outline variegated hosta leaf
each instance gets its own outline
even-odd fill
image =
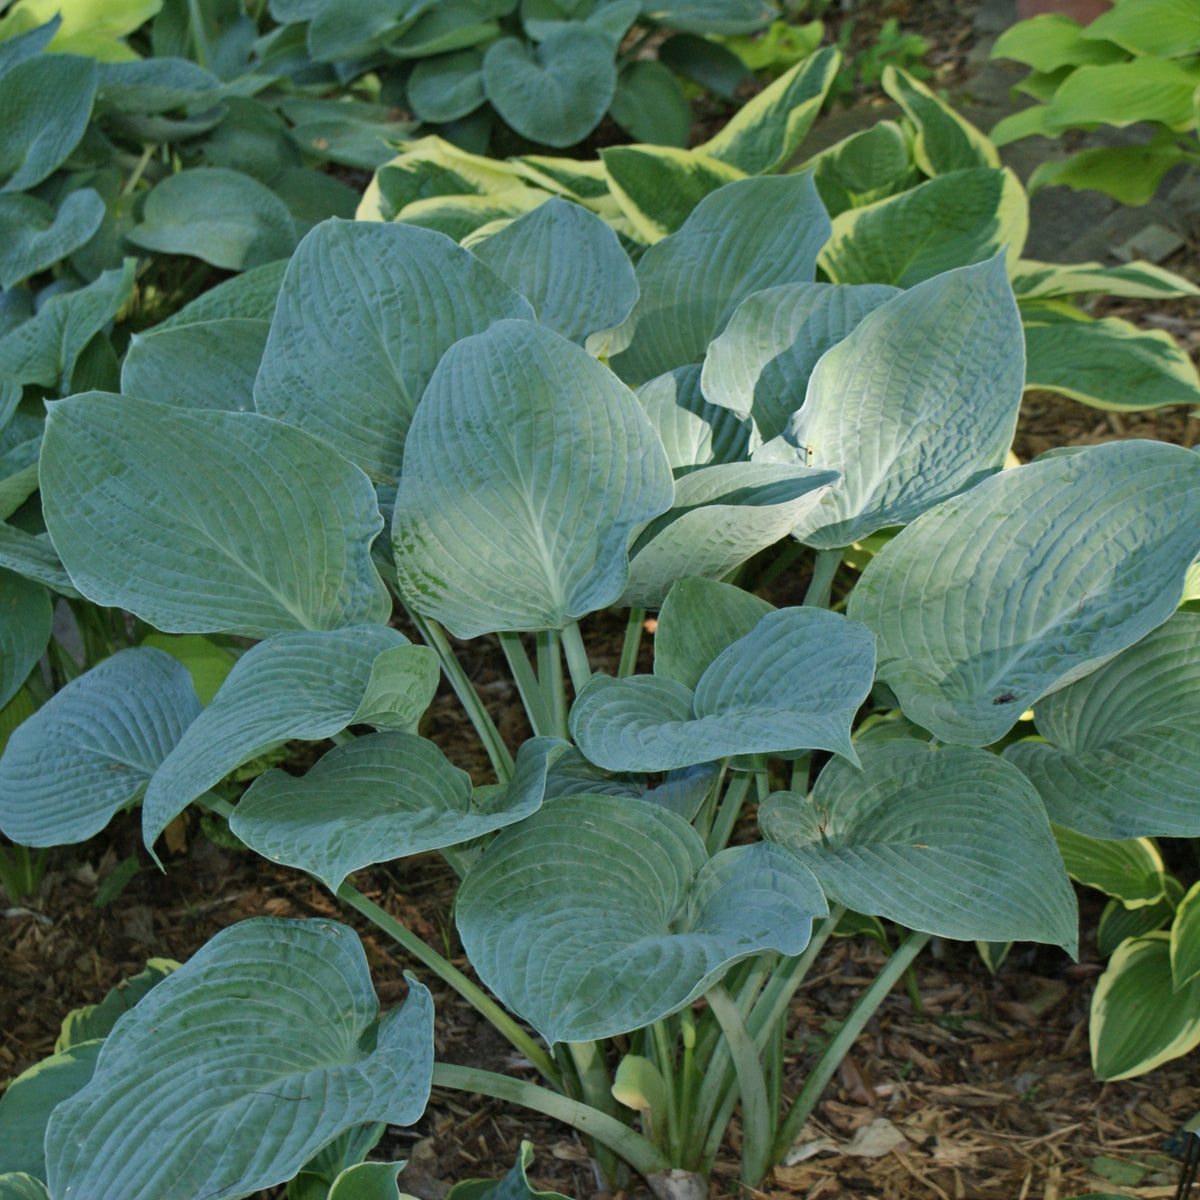
[[[636,269],[641,296],[628,320],[614,331],[589,338],[589,347],[609,350],[613,370],[631,385],[638,385],[675,368],[702,359],[709,343],[719,334],[740,302],[753,292],[781,284],[813,281],[817,253],[828,238],[831,226],[809,173],[738,180],[706,195],[679,230],[647,249]]]
[[[672,470],[679,474],[716,463],[742,462],[748,457],[750,425],[728,409],[706,402],[701,390],[701,364],[689,364],[652,379],[635,390],[637,396],[664,445]]]
[[[104,828],[116,812],[134,800],[201,710],[187,667],[164,652],[148,647],[119,651],[64,687],[12,733],[0,763],[0,827],[11,840],[31,847],[81,842]]]
[[[896,694],[906,715],[942,740],[983,747],[1002,737],[1033,702],[1085,675],[1168,619],[1176,607],[1187,567],[1200,549],[1200,455],[1158,442],[1128,441],[1095,446],[1005,471],[930,510],[892,539],[868,565],[849,600],[848,615],[868,625],[879,637],[879,676]]]
[[[274,769],[259,777],[239,802],[229,824],[234,833],[263,856],[311,872],[334,893],[348,874],[365,866],[463,842],[523,819],[541,806],[549,762],[566,744],[554,738],[534,738],[521,745],[512,782],[493,793],[473,794],[469,775],[451,765],[434,743],[416,735],[391,731],[364,736],[330,750],[302,779]]]
[[[789,608],[766,614],[750,633],[721,652],[704,671],[693,691],[675,679],[642,675],[619,680],[596,674],[577,699],[571,711],[571,733],[589,760],[608,770],[664,770],[741,754],[771,753],[820,748],[856,758],[849,736],[850,722],[873,684],[874,641],[866,627],[816,608]]]
[[[1149,836],[1200,837],[1200,614],[1180,612],[1097,670],[1039,702],[1034,709],[1037,729],[1047,742],[1028,740],[1011,745],[1004,754],[1031,779],[1055,822],[1094,838],[1121,839]]]
[[[790,419],[783,437],[755,454],[763,462],[786,454],[808,465],[839,472],[843,481],[792,529],[796,539],[822,549],[845,547],[885,527],[906,524],[941,499],[967,488],[1001,467],[1013,439],[1024,381],[1024,358],[1021,322],[1000,256],[987,263],[954,270],[900,293],[867,315],[845,339],[826,352],[813,369],[804,406]]]
[[[724,331],[707,348],[701,383],[706,400],[753,420],[759,442],[769,440],[783,432],[791,415],[801,408],[813,369],[824,353],[847,337],[867,314],[899,292],[885,285],[834,285],[819,283],[798,283],[766,289],[747,297],[734,313]]]
[[[1078,917],[1075,898],[1040,799],[1021,774],[988,752],[955,746],[934,748],[923,742],[896,740],[858,745],[862,770],[835,759],[824,768],[809,799],[790,792],[775,793],[760,806],[759,819],[765,837],[786,847],[815,874],[829,897],[858,912],[883,916],[911,928],[955,939],[996,941],[1031,940],[1061,945],[1076,954]]]
[[[465,1180],[453,1185],[446,1200],[568,1200],[558,1192],[536,1190],[530,1183],[525,1171],[533,1164],[534,1156],[532,1143],[523,1140],[520,1145],[519,1157],[513,1167],[504,1178],[496,1180]]]
[[[1102,891],[1108,896],[1118,898],[1127,909],[1143,908],[1154,905],[1166,898],[1168,885],[1164,865],[1156,844],[1151,839],[1103,840],[1089,837],[1057,824],[1054,828],[1056,841],[1068,875],[1077,882]]]
[[[305,236],[289,263],[255,386],[257,410],[306,428],[337,448],[378,482],[394,482],[400,471],[404,440],[416,406],[442,354],[458,340],[486,329],[495,319],[533,317],[529,304],[476,258],[443,235],[411,225],[328,220]]]
[[[238,765],[290,739],[320,740],[340,731],[354,720],[379,656],[407,641],[399,632],[383,626],[360,626],[336,631],[283,634],[256,645],[239,660],[212,701],[161,764],[148,785],[143,807],[143,834],[148,848],[175,816]],[[425,659],[414,657],[414,671],[424,672]]]
[[[51,635],[53,612],[49,595],[44,587],[18,574],[0,568],[0,707],[7,703],[19,689],[45,650]]]
[[[284,630],[332,628],[387,620],[392,605],[370,558],[369,547],[382,526],[371,484],[361,472],[312,435],[257,414],[194,410],[94,391],[53,404],[47,420],[40,465],[42,501],[48,532],[77,589],[96,604],[125,608],[166,632],[235,632],[259,638]]]
[[[690,575],[720,579],[760,551],[783,539],[794,526],[806,522],[839,478],[836,472],[789,464],[730,463],[706,467],[684,475],[676,482],[674,506],[639,532],[630,550],[629,579],[620,604],[628,606],[658,607],[676,580]]]
[[[433,1072],[432,1002],[428,990],[410,977],[408,1001],[380,1018],[363,948],[351,928],[333,921],[258,918],[222,930],[123,1019],[108,1037],[91,1084],[54,1110],[46,1140],[50,1194],[90,1200],[119,1195],[125,1200],[160,1200],[165,1194],[233,1200],[289,1180],[318,1149],[347,1127],[372,1119],[408,1126],[424,1111]]]
[[[550,1042],[590,1040],[639,1029],[683,1007],[718,981],[732,962],[768,949],[794,956],[808,943],[813,917],[827,912],[824,896],[809,872],[780,850],[763,844],[730,848],[708,861],[700,837],[679,816],[638,800],[594,795],[558,800],[525,821],[500,833],[464,881],[457,900],[457,924],[466,952],[485,984]]]
[[[629,530],[669,508],[673,491],[667,456],[635,396],[584,350],[551,331],[529,322],[511,321],[459,342],[442,358],[411,426],[395,507],[393,538],[399,582],[410,603],[463,639],[494,630],[554,629],[615,601],[624,588],[628,568],[626,547]]]
[[[554,197],[472,247],[473,254],[532,305],[539,323],[581,344],[590,333],[620,324],[629,315],[639,291],[631,262],[610,228],[599,218],[580,205]]]
[[[881,81],[884,89],[901,107],[915,128],[913,155],[919,167],[929,176],[977,167],[997,167],[1001,166],[998,152],[988,138],[921,83],[905,71],[889,65],[884,68]]]
[[[0,1176],[0,1200],[50,1200],[50,1195],[42,1181],[25,1173],[6,1173]]]
[[[1170,954],[1173,984],[1176,990],[1200,978],[1200,884],[1194,884],[1181,900],[1170,931]]]

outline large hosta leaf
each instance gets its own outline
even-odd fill
[[[370,1119],[408,1126],[423,1113],[433,1071],[432,1002],[427,989],[410,977],[408,1001],[381,1018],[362,946],[352,929],[333,921],[259,918],[223,930],[144,999],[109,1035],[90,1085],[55,1110],[46,1136],[50,1193],[90,1199],[119,1195],[125,1200],[161,1200],[165,1193],[232,1200],[290,1179],[318,1149],[347,1127]]]
[[[813,917],[826,912],[825,900],[810,873],[781,851],[764,844],[732,848],[709,861],[696,832],[677,815],[638,800],[594,795],[557,800],[524,822],[500,833],[464,881],[457,901],[457,924],[468,956],[486,984],[550,1042],[590,1040],[640,1028],[684,1006],[718,981],[731,963],[767,949],[797,955],[808,942]]]
[[[884,285],[834,285],[818,283],[788,284],[754,293],[737,308],[723,332],[707,347],[701,383],[707,400],[753,420],[759,440],[770,440],[783,432],[790,417],[803,405],[810,375],[823,354],[848,336],[865,316],[898,292]]]
[[[872,686],[874,662],[873,638],[866,628],[841,616],[813,608],[791,608],[769,613],[747,634],[721,652],[702,674],[694,691],[671,677],[642,675],[619,680],[597,674],[581,693],[571,712],[571,731],[582,752],[597,765],[613,771],[672,769],[740,754],[773,753],[820,748],[856,758],[849,737],[850,721]]]
[[[676,483],[674,506],[640,532],[630,549],[629,577],[621,604],[659,607],[676,579],[691,575],[719,579],[759,552],[785,537],[793,527],[804,523],[839,479],[837,473],[790,464],[730,463],[706,467],[682,476]]]
[[[1091,447],[1005,471],[927,512],[897,536],[871,561],[851,596],[847,612],[879,634],[879,675],[895,692],[906,714],[942,740],[981,747],[1001,738],[1035,700],[1085,675],[1168,619],[1176,607],[1187,567],[1200,549],[1200,455],[1163,443],[1130,441]]]
[[[501,629],[554,629],[617,600],[627,575],[626,541],[632,528],[664,511],[671,503],[672,485],[666,456],[636,398],[584,350],[534,323],[512,321],[458,343],[441,360],[410,428],[396,501],[393,531],[398,578],[411,604],[463,638]]]
[[[635,393],[661,439],[673,472],[680,474],[716,463],[742,462],[748,457],[750,425],[728,409],[707,403],[701,389],[701,368],[699,364],[690,364],[666,373],[640,386]]]
[[[472,247],[473,253],[533,306],[538,322],[572,340],[582,343],[588,334],[617,325],[627,317],[639,294],[632,266],[615,235],[602,220],[583,207],[555,197]]]
[[[438,748],[425,738],[398,732],[382,732],[358,738],[329,752],[301,779],[275,769],[258,778],[239,803],[229,824],[234,832],[263,856],[308,870],[335,892],[346,876],[361,867],[467,841],[527,817],[541,805],[551,757],[567,745],[555,738],[530,739],[521,746],[513,779],[506,787],[473,795],[470,776],[451,765]]]
[[[1000,159],[995,147],[988,138],[911,75],[893,66],[886,66],[881,81],[885,90],[900,104],[916,131],[912,152],[918,166],[929,176],[977,167],[1000,167]]]
[[[705,196],[679,230],[648,248],[636,268],[641,297],[627,321],[611,334],[613,370],[634,386],[675,368],[702,359],[709,342],[720,333],[739,303],[752,293],[778,284],[813,281],[817,253],[829,236],[830,224],[809,173],[734,181]]]
[[[231,631],[258,637],[296,628],[332,628],[387,619],[391,603],[368,554],[382,523],[368,478],[314,436],[258,414],[195,410],[103,393],[87,393],[52,405],[43,442],[40,475],[46,525],[75,587],[97,604],[126,608],[168,633]]]
[[[45,650],[51,634],[52,606],[45,588],[17,574],[0,568],[0,707],[7,703],[19,689]]]
[[[1150,836],[1200,837],[1200,614],[1181,612],[1089,675],[1039,702],[1034,709],[1038,731],[1047,741],[1024,740],[1009,747],[1004,754],[1033,781],[1055,822],[1096,838],[1123,839]]]
[[[38,846],[81,842],[105,827],[115,812],[134,800],[201,710],[186,666],[153,647],[119,651],[64,687],[12,733],[0,763],[0,826],[8,837],[21,844]]]
[[[1060,944],[1074,955],[1077,944],[1076,901],[1040,799],[1021,774],[990,753],[962,747],[931,748],[927,743],[902,739],[859,744],[862,770],[835,759],[822,771],[810,798],[787,792],[773,794],[759,809],[764,835],[793,852],[818,878],[827,895],[855,911],[883,916],[910,928],[957,939],[994,941],[1031,940]]]
[[[257,409],[319,434],[379,482],[393,482],[400,472],[404,439],[418,402],[440,357],[451,345],[505,317],[533,317],[531,306],[474,257],[443,235],[408,225],[331,221],[318,226],[301,242],[288,267],[255,389]]]
[[[907,287],[961,265],[984,261],[1005,248],[1012,263],[1018,259],[1028,231],[1028,200],[1015,175],[1007,169],[973,168],[943,174],[899,195],[841,213],[833,222],[832,237],[821,253],[820,264],[832,280],[839,283],[883,283]]]
[[[385,626],[362,626],[334,631],[283,634],[258,644],[240,658],[210,704],[155,773],[148,787],[143,808],[143,831],[149,847],[173,817],[235,767],[292,737],[316,741],[339,732],[354,720],[379,656],[406,644],[403,635]],[[425,666],[414,658],[414,668],[420,672]]]
[[[1024,378],[1024,359],[1020,319],[1000,256],[986,264],[961,268],[917,285],[885,302],[820,359],[812,373],[804,405],[788,423],[782,439],[759,450],[755,458],[786,457],[840,473],[842,482],[792,530],[796,538],[823,550],[850,545],[885,527],[906,524],[939,500],[967,488],[1001,467],[1014,435]]]

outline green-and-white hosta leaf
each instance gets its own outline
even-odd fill
[[[1000,159],[995,147],[988,138],[908,73],[890,65],[884,68],[881,81],[884,89],[902,108],[915,127],[912,151],[916,163],[927,175],[934,176],[958,170],[979,167],[1000,167]]]
[[[464,881],[457,900],[457,925],[466,951],[484,983],[550,1042],[589,1040],[638,1029],[683,1007],[719,980],[731,963],[766,950],[797,955],[809,941],[812,919],[827,912],[824,898],[811,874],[779,849],[763,844],[731,848],[708,861],[700,836],[681,818],[659,807],[622,797],[592,795],[559,800],[498,835]]]
[[[290,1179],[318,1149],[347,1127],[370,1119],[408,1126],[424,1111],[433,1072],[432,1002],[427,989],[410,977],[408,1001],[381,1018],[362,946],[352,929],[334,921],[258,918],[221,931],[122,1020],[107,1040],[91,1084],[55,1110],[46,1139],[50,1193],[90,1200],[119,1195],[125,1200],[161,1200],[166,1188],[179,1195],[234,1200]],[[163,1127],[163,1112],[170,1113],[169,1132]]]
[[[50,638],[53,613],[49,595],[43,586],[8,570],[0,569],[0,707],[7,703],[19,689],[45,650]]]
[[[81,842],[104,828],[115,812],[134,800],[201,710],[186,666],[153,647],[121,650],[64,687],[12,733],[0,763],[0,828],[14,841],[31,847]]]
[[[802,407],[811,372],[825,352],[847,337],[866,315],[899,292],[885,285],[834,285],[819,283],[798,283],[766,289],[749,296],[734,312],[723,332],[707,348],[701,383],[706,400],[753,420],[759,442],[781,435],[791,415]]]
[[[254,383],[270,328],[266,320],[232,318],[175,326],[168,329],[155,328],[133,337],[121,368],[121,389],[124,394],[186,407],[247,412],[255,411],[253,393]]]
[[[723,650],[706,668],[693,691],[675,679],[661,676],[635,676],[619,680],[596,674],[571,708],[571,730],[577,745],[590,760],[607,770],[665,770],[740,754],[771,753],[820,748],[857,760],[849,738],[850,722],[873,685],[874,637],[858,623],[816,608],[788,608],[769,613],[748,634]]]
[[[1200,884],[1194,884],[1180,902],[1170,932],[1170,953],[1173,984],[1176,989],[1181,988],[1200,977]]]
[[[1172,977],[1168,933],[1162,930],[1126,940],[1114,953],[1093,994],[1089,1031],[1093,1069],[1099,1078],[1112,1081],[1142,1074],[1165,1062],[1187,1053],[1200,1043],[1200,978],[1195,978],[1176,991]]]
[[[506,1176],[498,1180],[464,1180],[451,1188],[446,1200],[568,1200],[559,1193],[537,1190],[531,1184],[526,1174],[527,1169],[533,1165],[534,1156],[532,1143],[522,1140],[518,1159]]]
[[[1186,569],[1200,549],[1200,456],[1164,443],[1128,441],[1096,446],[1007,470],[925,513],[888,543],[866,568],[849,601],[848,615],[868,625],[879,637],[879,677],[894,690],[906,715],[942,740],[983,747],[1001,738],[1037,699],[1085,675],[1165,621],[1175,610]]]
[[[627,606],[659,607],[675,581],[688,575],[719,579],[759,552],[785,537],[791,529],[807,520],[839,478],[838,473],[790,464],[729,463],[705,467],[682,476],[675,484],[674,506],[639,532],[630,549],[629,578],[620,603]]]
[[[853,544],[882,528],[906,524],[941,499],[965,489],[1002,466],[1014,434],[1024,379],[1021,324],[1001,256],[988,263],[953,270],[898,294],[868,314],[846,338],[826,352],[813,369],[803,407],[789,420],[784,436],[755,453],[763,462],[781,456],[840,473],[842,482],[792,530],[796,539],[825,550]]]
[[[155,773],[148,787],[143,806],[143,831],[147,846],[151,846],[168,823],[193,800],[242,763],[290,739],[320,740],[340,731],[354,720],[380,655],[407,644],[402,634],[387,627],[371,625],[331,631],[282,634],[257,644],[239,659],[214,698]],[[423,657],[413,656],[413,669],[420,675],[427,668]]]
[[[863,769],[833,759],[822,772],[809,799],[790,792],[775,793],[760,807],[759,820],[765,836],[794,853],[815,874],[829,897],[858,912],[883,916],[910,928],[960,940],[1035,940],[1060,945],[1073,955],[1077,949],[1076,902],[1039,797],[1022,775],[991,753],[957,746],[934,748],[923,742],[895,740],[858,745]]]
[[[491,631],[556,628],[615,601],[624,588],[628,568],[626,544],[631,529],[669,508],[673,491],[666,455],[636,398],[586,351],[551,331],[527,321],[509,321],[457,343],[439,363],[410,428],[395,507],[393,538],[399,582],[412,606],[463,638]]]
[[[254,390],[257,410],[317,433],[380,482],[393,482],[399,474],[404,440],[416,406],[442,354],[458,340],[479,332],[500,318],[533,318],[531,306],[475,257],[441,234],[408,225],[331,220],[307,234],[289,263]]]
[[[1116,898],[1128,909],[1142,908],[1156,904],[1167,896],[1167,886],[1164,865],[1156,845],[1151,839],[1104,840],[1092,838],[1061,826],[1053,826],[1055,838],[1068,875],[1077,882],[1103,891],[1106,895]]]
[[[473,796],[470,776],[451,765],[434,743],[416,735],[389,731],[363,736],[330,751],[301,779],[275,769],[259,777],[239,802],[229,823],[232,831],[262,856],[310,871],[334,893],[348,874],[364,866],[466,841],[528,817],[542,802],[549,762],[566,744],[554,738],[534,738],[521,745],[512,782],[496,791]]]
[[[471,248],[475,255],[533,306],[538,322],[581,344],[588,334],[620,324],[629,314],[639,293],[632,265],[612,230],[598,217],[579,205],[554,197]]]
[[[743,462],[748,456],[750,425],[728,409],[707,402],[701,390],[701,364],[689,364],[652,379],[635,390],[637,396],[662,442],[672,469],[678,475],[715,463]]]
[[[1110,266],[1094,262],[1078,264],[1059,264],[1021,258],[1012,277],[1013,290],[1022,301],[1043,298],[1053,298],[1092,293],[1139,298],[1164,299],[1200,294],[1200,288],[1184,277],[1142,260]]]
[[[972,168],[941,175],[899,195],[841,213],[833,222],[832,236],[820,255],[819,264],[834,283],[881,283],[907,287],[964,264],[982,262],[1006,247],[1009,260],[1015,263],[1028,233],[1028,200],[1016,176],[1009,169]]]
[[[841,140],[813,157],[807,165],[812,166],[818,190],[831,216],[837,216],[849,209],[863,206],[907,190],[921,182],[921,174],[913,164],[905,131],[896,122],[884,120]]]
[[[640,298],[628,320],[610,334],[595,335],[597,346],[612,346],[612,368],[631,385],[638,385],[675,368],[702,359],[709,343],[723,328],[738,305],[750,294],[778,284],[813,281],[817,254],[829,236],[830,224],[809,173],[734,181],[704,197],[680,229],[647,249],[636,269]]]
[[[94,391],[53,404],[47,420],[40,465],[41,494],[47,529],[76,588],[97,604],[125,608],[167,632],[235,632],[260,638],[282,630],[334,628],[388,619],[390,601],[368,552],[382,524],[369,479],[313,435],[259,414],[196,410]]]
[[[1094,838],[1121,839],[1160,836],[1200,837],[1200,614],[1180,612],[1092,673],[1040,701],[1035,708],[1036,729],[1047,741],[1026,740],[1013,744],[1004,754],[1035,783],[1054,822]]]
[[[5,1173],[0,1176],[0,1200],[50,1200],[50,1195],[44,1183],[39,1179],[25,1173]]]

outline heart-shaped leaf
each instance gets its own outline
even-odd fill
[[[613,603],[624,588],[627,570],[626,542],[631,529],[668,508],[673,489],[665,454],[635,397],[586,351],[534,323],[510,321],[456,344],[440,362],[410,427],[396,501],[393,532],[398,580],[411,604],[463,638],[497,630],[560,628],[586,613]]]
[[[763,844],[731,848],[708,861],[699,835],[677,815],[637,800],[594,795],[555,801],[525,821],[500,833],[464,881],[457,900],[457,925],[468,956],[487,986],[551,1042],[589,1040],[641,1028],[689,1003],[719,979],[733,962],[768,949],[798,954],[808,942],[813,918],[826,912],[825,900],[810,873],[779,849]]]
[[[556,738],[534,738],[521,745],[512,781],[495,794],[473,795],[470,776],[451,765],[434,743],[413,734],[386,732],[360,737],[327,753],[302,779],[275,769],[259,777],[239,802],[229,823],[232,831],[262,856],[310,871],[334,893],[349,873],[368,865],[464,842],[526,818],[542,804],[548,767],[554,754],[567,747]]]
[[[185,964],[156,987],[110,1034],[90,1085],[56,1108],[47,1132],[48,1183],[53,1195],[120,1195],[127,1200],[161,1200],[164,1178],[182,1195],[241,1197],[290,1179],[319,1148],[347,1127],[370,1119],[408,1126],[422,1114],[429,1092],[433,1058],[432,1002],[427,989],[410,977],[408,1001],[381,1018],[361,943],[351,929],[334,921],[259,918],[222,930]],[[171,1113],[170,1137],[160,1131],[163,1111]]]
[[[7,837],[21,844],[36,846],[81,842],[105,827],[115,812],[134,800],[201,710],[185,665],[153,647],[119,651],[64,687],[12,733],[0,763],[0,822]]]
[[[905,926],[944,937],[991,941],[1032,940],[1061,945],[1071,954],[1076,953],[1078,917],[1074,895],[1040,799],[1021,774],[990,753],[962,747],[931,748],[927,743],[903,739],[859,744],[861,770],[835,759],[824,768],[809,799],[790,792],[775,793],[760,806],[759,819],[764,836],[788,849],[816,875],[827,895],[854,911],[886,917]]]
[[[1180,612],[1092,673],[1038,702],[1035,709],[1037,730],[1047,741],[1026,740],[1013,744],[1004,754],[1036,785],[1054,822],[1095,838],[1120,839],[1156,836],[1200,837],[1200,614]]]
[[[369,548],[382,524],[372,487],[364,474],[311,434],[257,414],[194,410],[105,393],[88,393],[53,404],[47,422],[39,471],[47,530],[76,587],[95,603],[128,609],[168,633],[231,631],[259,637],[296,628],[330,628],[387,620],[390,599],[370,559]]]
[[[740,754],[773,753],[820,748],[856,758],[848,736],[851,720],[872,686],[874,670],[874,641],[866,627],[816,608],[790,608],[769,613],[746,635],[721,652],[701,675],[694,692],[675,679],[658,676],[635,676],[619,680],[597,674],[583,690],[571,710],[571,733],[584,754],[597,765],[612,771],[672,769]]]
[[[1167,620],[1177,605],[1185,571],[1200,550],[1200,457],[1182,448],[1155,442],[1128,441],[1095,446],[1005,471],[927,512],[895,537],[871,560],[850,598],[847,612],[879,635],[879,677],[894,690],[906,715],[944,741],[983,746],[1000,739],[1035,700],[1084,676]]]
[[[282,634],[256,645],[239,659],[213,700],[162,764],[149,784],[143,806],[143,834],[150,847],[171,819],[238,765],[292,738],[319,740],[337,733],[353,720],[372,676],[372,667],[380,655],[406,642],[402,634],[387,627],[371,625],[331,631]]]
[[[499,318],[531,318],[532,308],[476,258],[441,234],[407,225],[330,221],[315,228],[301,243],[289,264],[255,388],[257,410],[306,428],[332,444],[378,482],[393,483],[400,472],[404,440],[416,406],[442,354],[459,340],[482,331]]]
[[[81,188],[68,194],[56,211],[34,197],[18,193],[0,196],[0,287],[8,288],[56,263],[81,246],[96,232],[105,214],[104,200],[93,188]]]

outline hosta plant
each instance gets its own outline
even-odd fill
[[[1020,317],[1002,253],[901,287],[815,281],[832,229],[812,172],[737,179],[705,196],[679,226],[632,261],[610,228],[587,208],[555,198],[464,248],[441,233],[402,223],[324,222],[300,243],[269,317],[253,274],[224,285],[126,359],[121,394],[92,391],[51,403],[38,466],[46,537],[21,537],[31,607],[64,586],[161,632],[82,673],[13,733],[0,764],[0,829],[32,847],[78,842],[139,801],[147,848],[189,804],[220,815],[251,850],[309,873],[475,1006],[516,1047],[540,1081],[433,1062],[429,992],[413,978],[405,1005],[380,1015],[356,933],[339,921],[256,919],[228,928],[138,1002],[41,1108],[15,1170],[43,1179],[51,1197],[157,1198],[167,1177],[182,1197],[236,1197],[316,1170],[313,1159],[366,1123],[412,1123],[431,1083],[520,1102],[581,1129],[610,1173],[622,1159],[667,1194],[693,1194],[738,1111],[743,1180],[754,1186],[787,1151],[849,1046],[929,937],[1077,945],[1075,900],[1046,811],[1052,795],[1010,744],[1062,696],[1135,656],[1171,620],[1200,542],[1200,457],[1177,446],[1139,442],[1096,446],[1004,470],[1025,377]],[[793,1096],[783,1096],[783,1040],[791,998],[846,913],[892,921],[900,945]],[[478,984],[352,886],[361,867],[438,849],[461,877],[454,922]],[[506,743],[454,654],[458,641],[494,637],[529,718],[529,740]],[[489,755],[495,778],[477,785],[420,731],[440,674],[458,694]],[[792,546],[811,576],[804,605],[776,608],[748,588],[768,549]],[[226,783],[239,766],[288,741],[333,742],[304,776],[271,769],[240,795]],[[205,704],[181,650],[200,638],[231,639],[243,652]],[[592,613],[625,608],[629,630],[614,674],[594,670]],[[215,344],[204,386],[152,366]],[[652,670],[636,670],[647,609],[657,611]],[[846,547],[878,547],[859,579],[840,566]],[[236,348],[243,324],[266,324],[260,356]],[[1056,821],[1082,823],[1060,802]]]

